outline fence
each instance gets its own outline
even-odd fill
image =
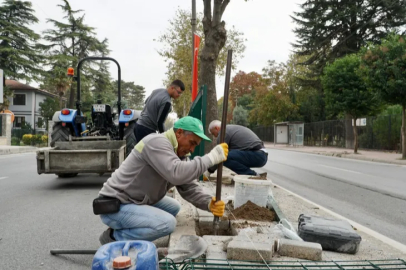
[[[357,125],[359,148],[366,149],[389,150],[400,151],[402,115],[388,115],[384,116],[366,117],[363,121],[358,121]],[[348,148],[353,148],[354,144],[354,140],[352,119],[346,120],[336,120],[307,123],[304,124],[304,145],[311,146],[330,146]],[[274,142],[274,131],[273,126],[265,127],[259,126],[252,129],[259,137],[262,141]]]

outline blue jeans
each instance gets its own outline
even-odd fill
[[[256,172],[249,168],[256,168],[263,167],[267,162],[268,158],[268,154],[260,150],[256,151],[248,151],[234,150],[230,150],[227,159],[224,163],[224,167],[225,166],[238,174],[245,175],[256,175]]]
[[[154,205],[121,204],[119,212],[112,214],[100,215],[102,222],[114,230],[113,235],[117,241],[136,240],[141,240],[152,241],[164,236],[171,234],[174,230],[176,226],[176,216],[180,210],[180,203],[176,200],[167,196]]]

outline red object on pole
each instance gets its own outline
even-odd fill
[[[194,56],[193,65],[193,69],[192,88],[192,102],[196,99],[198,92],[198,54],[200,42],[200,38],[199,36],[195,34],[194,37],[194,53],[193,58]]]

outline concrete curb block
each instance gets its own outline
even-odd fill
[[[374,162],[385,163],[389,164],[402,165],[406,166],[406,161],[396,160],[387,160],[372,158],[370,158],[362,156],[347,156],[347,154],[334,153],[308,152],[298,150],[284,149],[273,148],[269,148],[267,149],[286,151],[298,152],[300,153],[316,155],[321,155],[325,156],[341,158],[358,160]]]
[[[406,253],[406,245],[403,244],[383,235],[358,223],[338,214],[328,209],[309,200],[295,193],[280,186],[276,184],[273,184],[276,186],[281,189],[298,198],[310,204],[315,206],[333,216],[339,219],[346,220],[352,225],[352,226],[357,228],[357,230],[361,231],[379,240],[400,251],[404,253]]]
[[[34,147],[26,146],[17,146],[14,148],[15,147],[5,148],[0,148],[0,155],[17,154],[24,153],[35,152],[40,148]]]

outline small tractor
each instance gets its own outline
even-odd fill
[[[80,173],[97,173],[102,174],[106,172],[112,172],[117,169],[134,147],[136,142],[134,131],[135,124],[140,114],[140,111],[129,109],[121,109],[121,71],[119,63],[114,58],[104,57],[87,57],[80,60],[77,67],[77,75],[75,78],[77,82],[77,94],[76,109],[65,108],[55,113],[52,120],[54,124],[52,128],[51,143],[51,149],[41,149],[37,151],[37,168],[38,174],[44,173],[49,174],[56,174],[60,177],[73,177]],[[107,104],[103,104],[99,101],[91,107],[91,118],[86,126],[86,119],[81,109],[81,88],[80,71],[84,62],[89,60],[109,60],[114,62],[118,68],[118,99],[117,103],[118,113],[118,122],[114,120],[117,115],[112,112],[111,106]],[[74,71],[73,68],[68,68],[68,76],[73,76]]]

